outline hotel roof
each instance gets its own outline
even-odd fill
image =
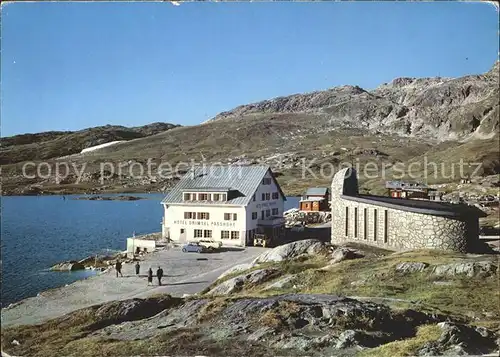
[[[188,187],[190,188],[186,188],[182,189],[182,192],[226,192],[231,190],[231,188],[229,187]]]
[[[190,201],[190,203],[211,204],[228,204],[245,206],[249,204],[253,195],[259,186],[268,171],[272,172],[269,166],[261,165],[244,166],[242,165],[216,165],[212,166],[204,165],[203,166],[195,167],[188,171],[165,197],[161,202],[167,204],[180,203],[184,203],[182,193],[191,191],[202,192],[212,192],[224,190],[237,191],[235,195],[227,201],[223,202],[218,201],[214,202],[206,201]],[[281,189],[275,179],[274,179],[280,193],[284,199],[286,199]]]
[[[328,191],[328,188],[320,187],[315,187],[313,188],[308,188],[306,192],[306,196],[309,195],[326,195]]]

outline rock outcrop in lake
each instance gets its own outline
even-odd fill
[[[76,261],[67,261],[56,264],[50,268],[50,270],[55,271],[72,271],[83,270],[85,269],[85,265],[83,263]]]

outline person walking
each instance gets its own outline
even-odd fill
[[[122,278],[123,276],[121,271],[122,267],[122,264],[118,259],[115,265],[116,272],[116,276],[117,278],[119,273]]]
[[[151,266],[148,271],[148,287],[151,283],[152,286],[153,278],[153,272]]]
[[[138,261],[137,261],[135,265],[135,269],[136,275],[139,275],[140,269],[140,265]]]
[[[157,270],[157,275],[159,286],[163,285],[161,284],[161,280],[163,276],[163,271],[161,267],[159,266]]]

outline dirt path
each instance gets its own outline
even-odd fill
[[[29,324],[34,324],[63,315],[75,310],[108,301],[135,298],[142,298],[153,294],[166,293],[176,296],[198,293],[216,280],[219,275],[227,269],[237,264],[249,262],[265,250],[261,248],[249,247],[244,249],[232,249],[216,253],[199,254],[195,253],[183,253],[177,248],[156,252],[147,256],[141,264],[141,271],[139,276],[135,275],[134,264],[123,264],[123,277],[117,278],[114,269],[97,276],[76,282],[65,287],[45,291],[37,296],[23,300],[9,308],[1,309],[2,327]],[[147,286],[146,272],[150,265],[155,273],[160,265],[166,274],[162,280],[163,285],[159,287],[155,276],[154,281],[154,286]]]

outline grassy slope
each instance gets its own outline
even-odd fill
[[[168,163],[173,167],[180,162],[202,162],[203,158],[208,161],[227,163],[229,158],[245,155],[247,159],[269,164],[280,173],[279,181],[288,195],[300,194],[308,187],[316,185],[330,185],[333,172],[352,163],[362,168],[368,162],[377,163],[380,172],[385,164],[387,176],[390,180],[394,171],[390,166],[398,162],[406,163],[418,160],[423,162],[424,156],[437,163],[445,163],[448,167],[462,158],[465,162],[483,162],[485,167],[478,173],[498,172],[498,138],[472,141],[466,143],[448,142],[437,145],[417,139],[370,133],[361,129],[338,128],[333,130],[324,116],[313,114],[262,114],[227,120],[219,120],[202,125],[175,128],[149,137],[136,139],[80,157],[72,157],[69,162],[85,166],[85,172],[99,172],[100,164],[108,161],[117,165],[131,160],[145,164],[149,157],[154,164],[152,174],[157,175],[156,168],[159,163]],[[18,187],[38,183],[43,180],[29,180],[21,176],[22,163],[3,165],[4,180],[3,188],[7,193]],[[99,182],[74,184],[75,178],[63,185],[49,181],[43,183],[47,191],[85,191],[93,187],[101,187]],[[369,179],[375,172],[359,170],[360,182],[369,191],[382,194],[384,178]],[[106,191],[156,191],[159,187],[142,182],[124,189],[119,181],[111,181],[102,189]],[[291,153],[296,159],[297,167],[286,167],[277,159],[265,160],[276,153]],[[452,179],[437,177],[436,182],[456,181],[458,177]],[[129,176],[130,170],[126,165],[122,172]],[[376,155],[369,151],[375,150],[382,154]],[[301,169],[307,166],[312,172]],[[307,165],[300,165],[304,158]],[[132,172],[139,173],[137,166]]]
[[[497,278],[471,278],[458,276],[453,278],[439,278],[430,273],[430,269],[421,273],[404,275],[397,274],[394,268],[399,262],[414,261],[423,262],[433,265],[450,263],[462,260],[465,256],[461,254],[427,250],[402,253],[389,254],[384,257],[371,257],[341,262],[328,270],[306,269],[298,275],[297,281],[304,282],[302,286],[296,289],[290,288],[284,290],[289,292],[306,293],[327,293],[366,297],[379,297],[410,300],[422,308],[441,311],[447,313],[468,316],[476,316],[485,321],[484,312],[492,312],[495,320],[500,321],[500,312],[497,304],[499,300],[498,282]],[[433,284],[437,281],[445,281],[452,282],[451,286]],[[257,294],[281,293],[285,291],[263,292],[256,290]],[[360,284],[350,284],[357,281]]]
[[[427,342],[435,341],[441,336],[441,329],[435,325],[425,325],[419,327],[415,336],[415,337],[400,341],[396,341],[385,344],[376,348],[370,349],[363,351],[358,354],[359,357],[385,357],[406,356],[410,356]]]
[[[392,253],[375,247],[366,258],[344,261],[325,269],[319,269],[327,264],[327,258],[317,257],[303,261],[291,261],[276,263],[267,263],[254,268],[271,267],[278,268],[280,273],[276,280],[281,276],[294,275],[294,280],[281,289],[266,290],[261,286],[247,286],[235,296],[266,296],[287,293],[323,293],[359,297],[390,298],[385,302],[398,307],[408,307],[449,314],[467,319],[475,319],[476,323],[496,326],[500,323],[500,292],[498,288],[498,275],[493,277],[467,277],[463,276],[447,277],[438,277],[431,273],[433,265],[445,264],[462,261],[466,258],[471,259],[484,259],[484,257],[472,258],[464,254],[430,250],[423,250],[398,253]],[[423,262],[431,265],[424,272],[404,275],[395,272],[395,266],[402,262]],[[217,284],[241,273],[223,277]],[[438,282],[445,282],[452,285],[442,285]],[[352,242],[349,246],[360,247]],[[364,251],[368,248],[361,246]]]

